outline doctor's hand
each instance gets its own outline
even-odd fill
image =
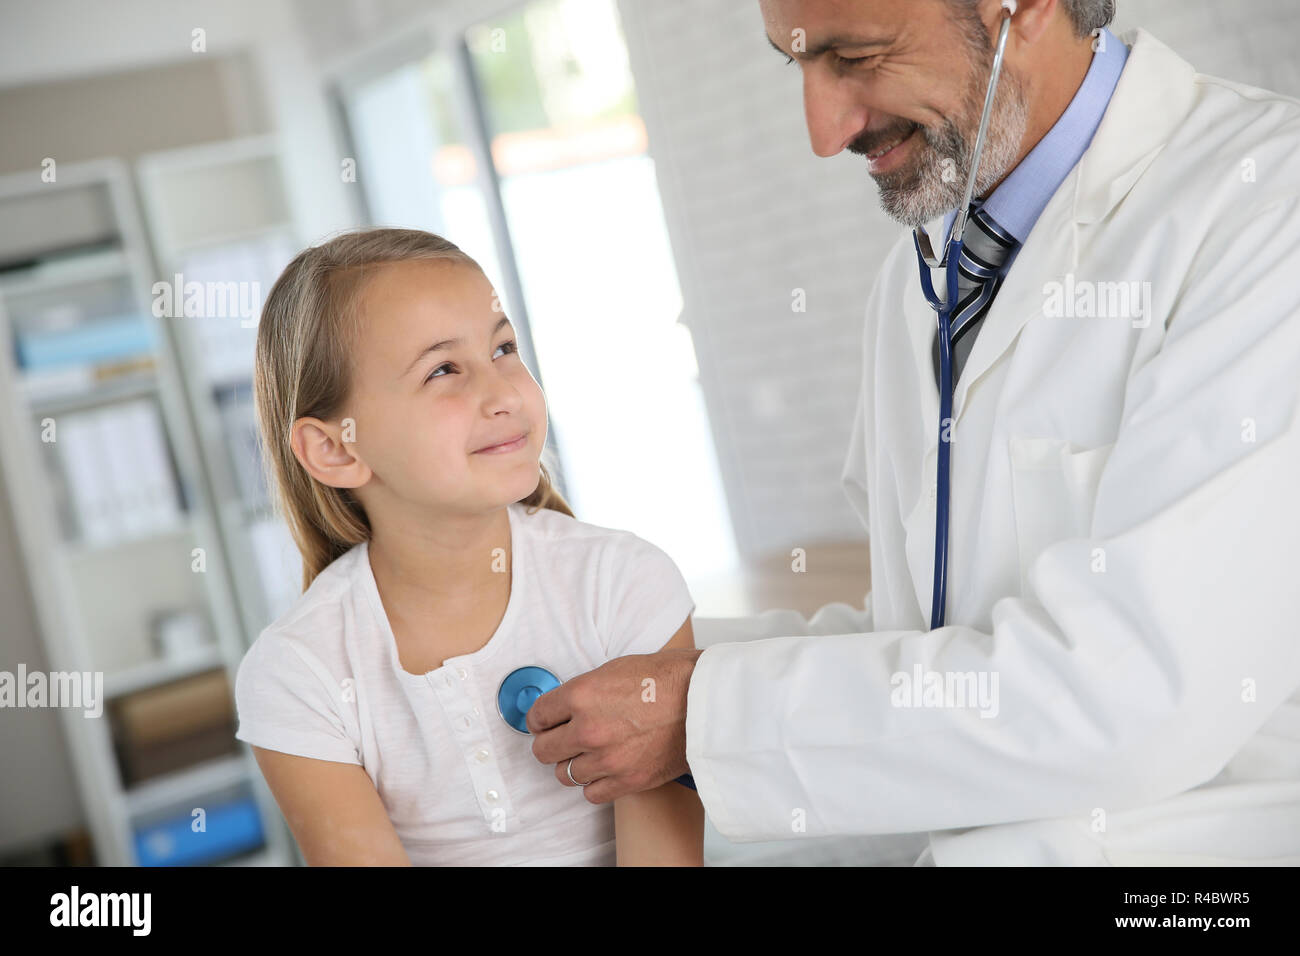
[[[602,804],[632,793],[658,787],[690,771],[686,758],[686,713],[687,691],[696,660],[703,651],[692,647],[617,658],[538,697],[525,717],[528,729],[534,735],[533,754],[540,762],[556,764],[555,774],[561,785],[576,786],[566,770],[572,757],[572,773],[589,803]]]

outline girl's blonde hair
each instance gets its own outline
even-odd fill
[[[287,522],[303,560],[303,591],[327,565],[358,543],[370,539],[370,524],[358,499],[347,490],[324,485],[309,474],[293,454],[289,438],[294,421],[302,417],[333,418],[340,412],[351,387],[352,351],[358,331],[357,305],[362,291],[377,265],[410,260],[443,260],[479,268],[478,263],[447,239],[420,230],[377,228],[348,232],[300,253],[287,266],[269,292],[262,311],[257,337],[254,377],[254,395],[268,485]],[[538,487],[522,501],[531,510],[546,508],[574,516],[568,504],[554,486],[545,463],[540,463]]]

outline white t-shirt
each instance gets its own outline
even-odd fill
[[[292,608],[260,634],[241,662],[235,685],[240,740],[269,750],[363,766],[372,780],[413,865],[615,865],[613,804],[592,805],[577,787],[560,785],[551,766],[538,762],[531,751],[533,737],[510,728],[499,715],[496,699],[501,680],[519,666],[542,665],[564,682],[619,656],[656,652],[674,635],[695,607],[679,568],[661,549],[631,533],[588,524],[547,508],[531,514],[520,502],[509,506],[512,576],[508,607],[494,635],[480,651],[446,659],[442,666],[420,676],[404,671],[370,566],[367,544],[357,545],[325,568]]]

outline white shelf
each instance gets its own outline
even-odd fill
[[[193,535],[194,527],[184,514],[181,520],[164,527],[160,527],[139,535],[102,542],[91,543],[79,540],[64,543],[65,556],[70,563],[78,565],[89,563],[101,559],[113,559],[126,549],[146,547],[152,544],[173,543],[179,538]]]
[[[28,405],[34,415],[57,415],[123,400],[156,395],[159,385],[155,372],[128,374],[105,380],[80,393],[36,398],[29,400]],[[24,389],[21,377],[18,382],[20,392]]]
[[[257,282],[263,302],[280,271],[304,245],[288,198],[277,137],[265,136],[147,154],[136,160],[136,176],[159,267],[164,276]],[[218,525],[225,544],[241,623],[243,651],[270,622],[284,597],[259,564],[259,544],[265,544],[258,519],[271,514],[243,497],[248,475],[233,456],[246,453],[243,437],[227,433],[233,426],[230,407],[217,399],[224,388],[252,385],[256,324],[213,337],[213,328],[198,321],[171,325],[190,412],[208,468]],[[230,865],[293,865],[292,838],[260,776],[252,774],[269,846],[250,861],[236,859]],[[256,767],[246,747],[247,765]]]
[[[212,483],[188,407],[187,374],[171,323],[153,314],[150,298],[155,271],[126,166],[115,160],[60,165],[58,184],[43,184],[27,173],[0,177],[0,221],[25,222],[24,231],[11,231],[4,242],[9,261],[39,260],[37,265],[0,275],[0,462],[10,496],[49,667],[55,671],[104,671],[106,696],[115,698],[210,669],[222,668],[231,682],[247,645]],[[168,459],[175,473],[183,509],[173,523],[126,539],[92,543],[64,540],[58,486],[48,470],[52,460],[36,426],[40,418],[143,397],[156,400]],[[124,790],[109,720],[85,720],[79,711],[65,707],[58,712],[99,863],[108,866],[133,865],[133,819],[234,786],[260,787],[252,757],[232,739],[232,754]],[[128,306],[151,325],[153,367],[102,377],[112,362],[86,368],[83,373],[28,380],[15,364],[14,325],[34,320],[51,307],[94,315],[110,301],[117,310]],[[167,614],[199,613],[213,644],[185,659],[156,659],[150,630]],[[261,856],[269,861],[291,862],[288,833],[271,805],[258,799],[267,845]],[[196,545],[206,550],[204,573],[195,573],[190,554]],[[52,254],[50,249],[92,248],[81,255]],[[47,391],[28,395],[24,382]],[[69,467],[67,458],[55,456],[60,469]]]
[[[259,282],[263,302],[280,270],[304,245],[293,217],[281,167],[279,142],[271,135],[145,154],[137,160],[136,174],[162,274],[204,275],[213,271],[228,278]],[[248,329],[246,340],[234,332],[215,344],[200,323],[182,323],[174,327],[192,412],[211,468],[218,515],[235,566],[231,568],[248,643],[274,618],[274,609],[283,603],[281,590],[265,580],[255,565],[257,525],[273,516],[265,502],[246,500],[247,475],[231,455],[245,453],[245,446],[230,447],[228,408],[218,400],[218,391],[252,384],[256,328]],[[215,204],[229,206],[209,213]],[[225,194],[238,191],[234,201]]]
[[[106,674],[104,685],[104,696],[107,700],[183,678],[222,666],[223,662],[219,649],[213,645],[197,651],[192,657],[174,660],[161,659],[137,665],[117,672]]]
[[[212,759],[182,770],[151,779],[125,791],[125,799],[128,815],[133,819],[155,811],[166,809],[169,805],[181,802],[247,781],[250,775],[248,760],[241,752]]]
[[[182,251],[215,245],[236,243],[278,232],[293,232],[287,193],[279,165],[277,144],[273,137],[256,137],[248,139],[149,154],[138,159],[137,167],[153,233],[163,259],[174,261]]]
[[[120,248],[98,252],[50,259],[34,267],[0,275],[0,294],[12,299],[26,295],[41,294],[78,284],[106,279],[131,276],[132,263]]]
[[[242,229],[206,234],[177,242],[173,248],[176,253],[185,253],[197,250],[223,246],[234,245],[261,239],[274,238],[284,235],[291,227],[286,223],[272,221],[267,223]]]

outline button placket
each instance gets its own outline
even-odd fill
[[[501,774],[494,758],[488,731],[479,706],[475,701],[468,668],[463,666],[441,668],[430,675],[430,682],[456,735],[456,742],[465,760],[475,792],[475,796],[487,824],[491,826],[501,811],[505,811],[507,823],[517,823]]]

